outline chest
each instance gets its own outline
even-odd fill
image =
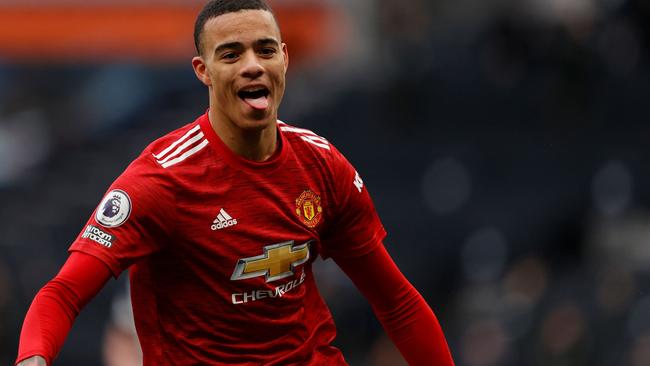
[[[179,251],[179,256],[190,257],[193,262],[204,262],[207,266],[229,268],[243,262],[248,263],[248,267],[239,268],[242,276],[265,270],[268,276],[281,276],[290,272],[291,267],[317,257],[320,250],[320,238],[330,217],[331,195],[325,180],[318,170],[287,166],[283,170],[261,175],[232,169],[223,169],[204,175],[199,184],[187,184],[180,188],[175,201],[177,221],[174,225],[174,250]]]

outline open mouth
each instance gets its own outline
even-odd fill
[[[252,108],[258,110],[265,110],[268,106],[268,97],[270,93],[267,88],[262,87],[258,89],[252,90],[242,90],[237,93],[240,98]]]

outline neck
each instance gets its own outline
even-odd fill
[[[211,108],[208,114],[211,126],[222,141],[228,148],[236,154],[249,160],[260,162],[268,160],[275,152],[277,145],[277,136],[276,119],[260,128],[244,129],[226,118],[222,118]]]

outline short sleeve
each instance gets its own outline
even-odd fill
[[[147,155],[144,154],[137,159],[114,181],[77,237],[70,247],[69,252],[79,251],[96,257],[107,264],[115,277],[139,259],[144,258],[160,250],[171,234],[173,223],[172,217],[174,212],[173,197],[169,184],[158,168]]]
[[[343,256],[354,257],[364,255],[383,243],[386,233],[378,215],[370,195],[359,173],[339,151],[334,148],[332,149],[333,159],[331,168],[333,173],[334,196],[333,223],[329,225],[322,239],[322,254],[324,258]]]

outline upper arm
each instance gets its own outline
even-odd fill
[[[167,176],[162,173],[162,169],[147,157],[143,156],[132,163],[127,169],[110,187],[70,248],[69,252],[84,252],[100,259],[109,266],[115,278],[133,263],[160,250],[173,229],[175,208],[171,185]]]
[[[375,249],[379,246],[386,235],[385,231],[366,186],[360,175],[348,160],[333,147],[330,166],[334,188],[334,195],[330,210],[331,220],[323,237],[322,243],[323,251],[323,257],[339,257],[352,256],[357,257]]]

